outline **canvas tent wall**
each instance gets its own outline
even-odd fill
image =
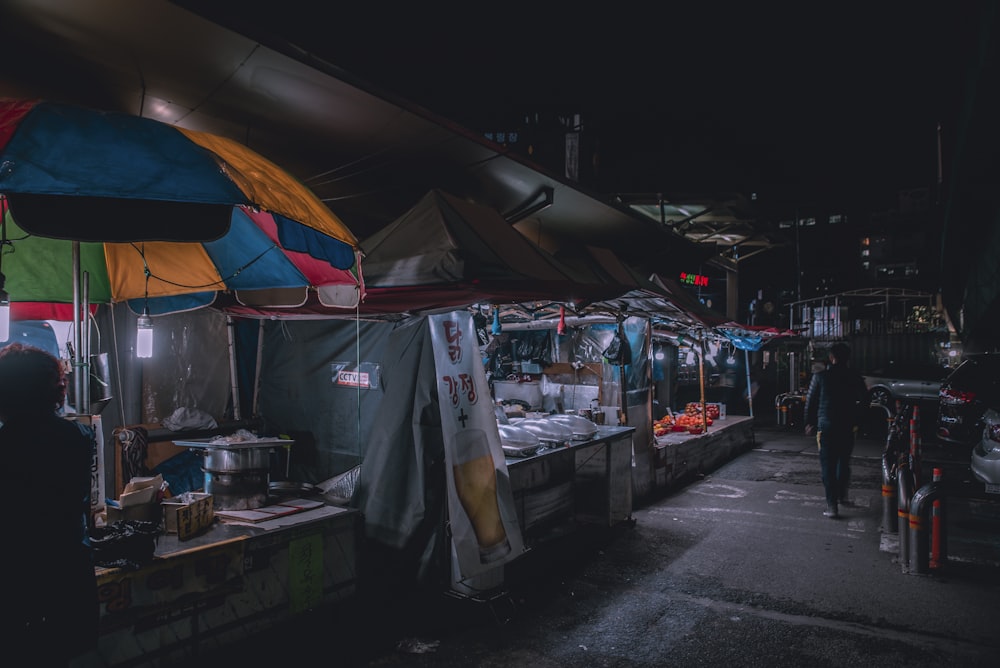
[[[439,190],[432,190],[408,211],[382,230],[362,242],[365,253],[365,280],[369,289],[365,309],[405,310],[410,311],[448,306],[463,306],[478,302],[506,303],[539,299],[552,299],[567,302],[586,302],[624,292],[627,288],[593,275],[575,271],[561,263],[519,233],[495,210],[465,201]]]
[[[296,440],[291,455],[290,477],[297,481],[318,483],[350,470],[362,461],[372,428],[380,412],[396,409],[382,404],[384,367],[382,361],[385,345],[395,325],[389,322],[333,320],[269,320],[264,322],[260,376],[259,415],[269,433],[286,433]]]

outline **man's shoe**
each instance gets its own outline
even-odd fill
[[[836,507],[830,507],[822,514],[826,517],[831,518],[839,518],[839,514]]]

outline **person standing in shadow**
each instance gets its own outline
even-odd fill
[[[89,539],[89,522],[94,440],[90,427],[60,416],[66,397],[66,378],[61,361],[46,351],[19,343],[11,343],[0,350],[0,451],[5,459],[0,471],[0,487],[22,508],[6,515],[4,530],[5,539],[0,566],[5,574],[4,597],[7,614],[0,637],[4,651],[26,665],[50,667],[67,666],[73,658],[97,646],[99,616],[96,573]]]
[[[839,342],[830,347],[828,368],[813,374],[806,396],[805,409],[805,432],[808,437],[815,434],[819,451],[821,476],[824,487],[827,506],[824,517],[839,518],[839,506],[849,504],[850,462],[861,417],[862,408],[867,401],[867,387],[861,375],[849,367],[850,349],[846,343]]]

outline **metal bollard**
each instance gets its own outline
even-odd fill
[[[942,488],[941,497],[933,502],[931,516],[931,554],[930,565],[932,569],[939,568],[945,565],[948,557],[947,552],[947,505],[944,501],[944,492]],[[933,482],[942,483],[942,469],[935,467],[933,471]]]
[[[934,481],[923,486],[915,492],[911,501],[909,514],[910,544],[909,556],[910,562],[910,574],[928,574],[931,563],[932,544],[937,542],[939,548],[944,539],[943,534],[939,533],[933,541],[929,535],[933,525],[931,518],[931,511],[936,505],[940,510],[943,487],[940,482],[941,469],[934,469]],[[939,554],[934,558],[936,568],[941,565],[942,561]]]
[[[880,404],[872,404],[870,408],[878,408],[885,411],[887,424],[886,441],[882,459],[882,503],[883,507],[882,526],[882,531],[886,533],[897,533],[898,518],[896,473],[899,460],[899,440],[897,430],[894,426],[894,418],[888,407]]]
[[[898,525],[897,486],[895,471],[896,463],[894,459],[896,454],[889,452],[884,452],[882,460],[882,503],[883,507],[882,530],[887,533],[897,533]]]
[[[913,405],[910,423],[910,448],[909,461],[910,469],[914,477],[914,484],[915,488],[919,488],[922,484],[921,461],[921,446],[920,427],[919,406]]]
[[[779,426],[784,426],[787,422],[787,408],[783,403],[787,394],[778,394],[775,400],[776,416],[776,424]]]
[[[946,551],[944,542],[942,514],[942,503],[940,499],[935,499],[932,504],[931,523],[931,547],[929,563],[929,568],[932,570],[939,568],[944,564]]]
[[[910,550],[909,531],[910,502],[913,494],[913,478],[908,466],[904,461],[899,466],[897,473],[898,500],[897,505],[898,510],[899,556],[901,567],[904,573],[909,572],[910,564],[909,548]]]

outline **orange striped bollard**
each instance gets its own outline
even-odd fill
[[[947,551],[946,528],[944,514],[944,504],[940,498],[933,500],[931,518],[931,548],[929,566],[932,570],[943,567],[947,559]],[[940,483],[943,469],[935,467],[933,471],[933,479],[934,483]]]

